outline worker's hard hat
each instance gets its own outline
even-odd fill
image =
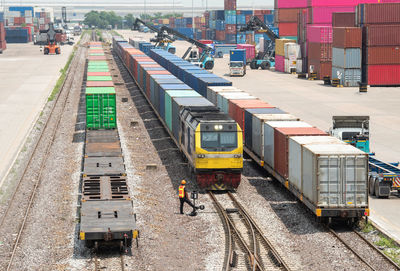
[[[183,180],[181,182],[182,185],[186,184],[186,182],[187,181]]]

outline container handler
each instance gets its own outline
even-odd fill
[[[389,198],[391,191],[396,190],[400,195],[400,168],[398,167],[399,163],[390,163],[384,162],[374,157],[374,153],[370,153],[369,123],[369,116],[333,116],[333,126],[330,130],[330,134],[354,146],[367,153],[369,153],[369,192],[371,196],[375,196],[378,198]]]
[[[270,41],[267,45],[263,52],[260,51],[256,56],[250,63],[250,69],[257,69],[259,68],[264,69],[268,69],[271,67],[275,66],[275,40],[280,37],[275,33],[261,20],[257,16],[252,16],[247,23],[245,27],[241,27],[238,32],[254,31],[258,31],[266,33],[270,39]]]
[[[61,50],[59,45],[57,44],[56,37],[57,33],[62,34],[62,30],[60,29],[55,29],[53,23],[49,23],[49,28],[46,30],[40,30],[40,34],[47,34],[47,45],[45,45],[44,49],[44,53],[45,55],[52,54],[61,54]]]

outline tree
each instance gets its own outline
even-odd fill
[[[84,24],[91,26],[94,26],[101,29],[105,29],[108,25],[122,27],[122,17],[116,15],[114,11],[109,12],[103,11],[100,12],[96,11],[90,11],[89,13],[85,14]]]
[[[133,28],[132,27],[134,23],[135,19],[132,14],[127,14],[124,18],[126,20],[126,24],[129,28]]]

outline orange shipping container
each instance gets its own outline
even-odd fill
[[[278,25],[279,31],[279,35],[282,36],[297,36],[298,30],[298,24],[296,23],[279,23],[279,27]]]

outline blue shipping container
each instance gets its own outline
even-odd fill
[[[246,61],[246,50],[244,49],[233,49],[235,50],[230,50],[230,61],[242,61],[245,65]]]

